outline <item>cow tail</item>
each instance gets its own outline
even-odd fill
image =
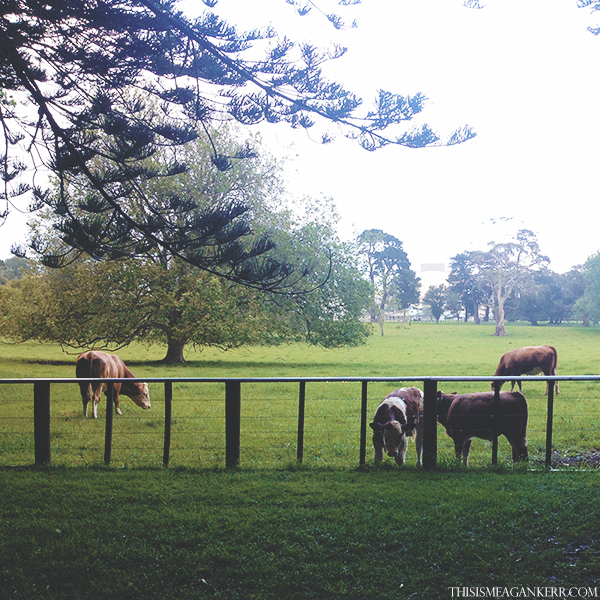
[[[556,375],[557,374],[557,370],[558,356],[556,348],[554,346],[550,346],[551,350],[552,349],[554,357],[553,365],[553,369],[552,374]]]
[[[89,403],[91,402],[93,406],[93,400],[94,396],[92,384],[91,382],[88,382],[85,397],[86,395],[86,402]]]

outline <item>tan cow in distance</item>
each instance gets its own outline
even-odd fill
[[[551,376],[557,376],[557,351],[555,347],[547,345],[541,346],[531,346],[519,348],[506,352],[501,358],[494,376],[507,376],[536,375],[541,373]],[[559,382],[554,381],[556,393],[559,394]],[[511,381],[511,390],[513,392],[516,381]],[[518,381],[519,389],[522,391],[521,381]],[[548,393],[548,383],[547,381],[546,394]],[[492,389],[494,386],[494,382],[492,382]]]
[[[76,378],[135,378],[132,372],[127,368],[122,360],[116,355],[98,351],[90,351],[82,353],[78,358],[76,365]],[[114,383],[114,401],[116,414],[122,415],[119,405],[119,397],[120,393],[130,397],[134,403],[144,409],[148,409],[151,407],[147,383],[130,382]],[[97,409],[102,391],[107,392],[107,385],[102,383],[79,383],[83,404],[84,416],[87,417],[88,402],[92,402],[93,408],[93,418],[97,418]]]

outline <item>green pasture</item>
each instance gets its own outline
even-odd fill
[[[118,352],[138,377],[395,377],[492,375],[502,352],[524,345],[553,344],[559,352],[559,375],[600,374],[600,328],[510,325],[508,337],[493,337],[493,325],[435,324],[414,324],[408,325],[388,324],[383,337],[376,331],[364,347],[339,350],[325,350],[298,343],[276,347],[256,347],[226,352],[211,349],[188,353],[186,365],[160,365],[164,348],[129,347]],[[297,445],[298,383],[246,383],[242,385],[241,467],[265,467],[286,465],[295,462]],[[308,383],[306,387],[306,408],[304,462],[309,465],[350,466],[358,465],[361,383]],[[224,383],[180,383],[173,385],[173,416],[170,466],[215,467],[224,466]],[[99,408],[99,420],[84,419],[78,388],[75,384],[53,384],[51,391],[52,463],[57,466],[99,465],[103,463],[105,402]],[[115,416],[112,461],[115,466],[160,466],[163,458],[164,418],[164,386],[151,382],[152,410],[142,411],[126,397],[121,398],[123,417]],[[593,382],[563,382],[554,407],[553,449],[559,456],[568,456],[600,450],[600,387]],[[32,384],[0,385],[0,465],[30,465],[33,461],[33,419]],[[55,346],[38,344],[0,345],[0,378],[74,377],[75,355],[67,355]],[[543,382],[526,382],[523,389],[530,405],[529,446],[533,466],[544,460],[547,404]],[[378,402],[394,388],[413,383],[369,383],[369,415],[373,415]],[[491,458],[491,444],[476,439],[473,444],[471,460],[473,466],[487,466]],[[452,445],[439,426],[438,455],[441,462],[452,460]],[[488,389],[487,383],[457,383],[443,391],[467,392]],[[499,448],[500,461],[510,461],[510,447],[502,437]],[[411,444],[408,461],[413,468],[415,455]],[[373,460],[369,438],[368,460]]]
[[[173,447],[169,469],[161,468],[164,396],[160,385],[152,384],[152,410],[143,411],[124,398],[122,417],[116,417],[112,466],[103,466],[104,404],[98,420],[84,419],[76,385],[53,385],[51,395],[52,465],[33,468],[32,385],[0,386],[0,599],[18,600],[451,600],[460,587],[464,597],[473,597],[477,590],[496,588],[507,598],[505,590],[541,589],[545,597],[598,597],[600,570],[600,489],[597,469],[577,468],[549,471],[535,459],[543,456],[546,401],[543,383],[526,382],[524,389],[530,404],[530,465],[511,466],[508,445],[501,437],[499,467],[490,467],[491,445],[480,441],[473,444],[473,468],[465,469],[452,460],[451,444],[439,427],[439,468],[428,472],[414,466],[414,447],[410,446],[408,466],[399,469],[391,460],[375,466],[370,448],[366,465],[358,466],[358,416],[360,384],[307,384],[305,462],[295,463],[296,384],[243,384],[242,459],[240,469],[224,470],[223,385],[174,384]],[[491,375],[502,352],[519,345],[553,343],[559,350],[559,374],[596,374],[600,363],[600,329],[510,326],[507,338],[494,338],[492,326],[414,324],[409,326],[388,325],[385,337],[373,336],[364,348],[328,352],[300,345],[219,352],[190,353],[187,365],[165,367],[155,362],[162,357],[161,349],[129,348],[119,353],[140,377],[174,376],[362,376]],[[565,382],[555,405],[555,450],[563,455],[590,453],[600,447],[597,385]],[[0,346],[0,378],[72,377],[75,358],[47,345]],[[370,412],[394,385],[369,384]],[[458,391],[477,390],[482,384],[460,385]]]

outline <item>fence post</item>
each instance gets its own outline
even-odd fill
[[[38,466],[49,463],[51,459],[50,426],[50,383],[34,383],[34,442],[35,464]]]
[[[433,469],[437,464],[437,381],[431,380],[424,380],[424,416],[423,447],[423,459],[422,464],[424,469]]]
[[[361,397],[361,412],[360,435],[360,447],[359,464],[362,465],[366,463],[366,448],[367,426],[367,413],[368,395],[367,390],[368,384],[367,380],[362,382]]]
[[[548,468],[552,466],[552,444],[553,422],[553,411],[554,395],[555,383],[549,381],[547,382],[548,390],[548,396],[547,400],[548,404],[547,416],[546,439],[546,445],[545,464]]]
[[[172,381],[168,381],[164,383],[165,397],[165,430],[164,439],[163,462],[163,466],[167,467],[169,463],[170,453],[171,432],[172,412]]]
[[[234,468],[239,465],[240,455],[241,412],[241,383],[238,381],[226,381],[225,411],[226,459],[226,468]]]
[[[498,459],[498,451],[499,423],[500,389],[503,382],[499,381],[494,381],[493,384],[494,392],[494,396],[492,410],[492,464],[493,466],[497,465]]]
[[[298,425],[297,458],[298,462],[303,462],[304,429],[305,411],[305,396],[306,382],[301,380],[299,387],[299,400],[298,421]]]
[[[107,385],[106,395],[105,438],[105,442],[104,461],[106,465],[109,465],[111,461],[112,441],[113,421],[114,399],[114,382],[109,382]]]

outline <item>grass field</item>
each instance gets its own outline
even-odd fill
[[[200,353],[189,353],[186,365],[166,366],[158,363],[164,349],[135,346],[119,352],[138,377],[245,377],[350,376],[399,377],[439,375],[464,376],[493,374],[500,355],[511,348],[548,343],[559,349],[559,375],[600,374],[600,328],[510,325],[508,337],[494,338],[492,325],[432,324],[388,325],[384,337],[376,333],[365,347],[331,351],[295,344],[272,348],[252,348],[224,353],[210,349]],[[298,384],[284,383],[273,384],[253,383],[242,385],[242,466],[266,467],[286,465],[295,461],[297,437]],[[308,465],[355,466],[359,459],[360,383],[308,383],[307,390],[304,459]],[[216,467],[224,466],[224,384],[178,383],[174,384],[171,466]],[[103,462],[105,404],[101,405],[99,420],[84,419],[77,385],[54,384],[51,393],[52,462],[58,466],[99,465]],[[600,388],[593,382],[563,382],[555,403],[553,445],[557,456],[567,457],[600,449]],[[152,410],[143,412],[126,397],[122,398],[123,416],[115,418],[112,460],[116,466],[157,466],[162,464],[164,428],[164,388],[155,382],[151,384]],[[0,385],[0,464],[24,466],[33,463],[33,432],[32,385]],[[73,377],[75,358],[50,345],[0,345],[0,378]],[[529,447],[534,465],[544,460],[547,406],[543,383],[525,383],[524,390],[530,406]],[[369,383],[369,417],[386,394],[404,383]],[[489,465],[492,445],[476,439],[472,452],[472,466]],[[439,427],[438,452],[441,461],[452,459],[452,444]],[[459,393],[489,388],[485,383],[451,384]],[[499,458],[509,462],[510,446],[501,437]],[[414,459],[414,448],[408,449],[411,463]]]
[[[52,466],[33,468],[32,391],[29,385],[0,386],[0,600],[184,600],[289,600],[433,600],[457,598],[456,587],[471,597],[494,597],[491,588],[499,588],[500,597],[564,597],[571,590],[580,597],[598,597],[600,569],[600,473],[595,469],[547,470],[538,465],[512,467],[507,460],[509,446],[502,438],[499,467],[490,467],[490,444],[479,441],[473,444],[473,468],[466,470],[451,460],[451,444],[439,427],[440,468],[427,473],[414,466],[414,447],[409,448],[409,465],[398,469],[391,460],[374,466],[370,448],[366,465],[358,466],[358,384],[307,384],[307,441],[303,466],[295,463],[296,385],[243,384],[242,461],[240,469],[223,470],[223,385],[175,384],[172,467],[161,469],[163,397],[160,385],[152,384],[152,410],[142,411],[125,398],[122,417],[115,417],[115,448],[111,467],[103,466],[104,405],[98,420],[84,419],[75,385],[57,385],[52,387]],[[188,364],[168,367],[153,363],[163,355],[161,349],[129,348],[119,353],[140,377],[175,376],[362,376],[491,375],[502,352],[522,345],[551,343],[559,350],[559,374],[597,374],[600,370],[600,329],[510,326],[508,338],[494,338],[492,326],[414,324],[388,327],[384,338],[375,335],[364,348],[329,352],[298,345],[220,353],[211,350],[188,356]],[[564,382],[555,405],[555,449],[564,455],[600,449],[598,390],[596,384]],[[0,346],[0,378],[73,377],[75,360],[46,345]],[[543,383],[527,382],[523,388],[530,405],[530,450],[534,457],[543,455],[546,403]],[[391,387],[384,383],[368,385],[370,412]],[[461,384],[459,391],[475,390],[486,384]],[[274,405],[274,416],[264,419],[266,406]]]

